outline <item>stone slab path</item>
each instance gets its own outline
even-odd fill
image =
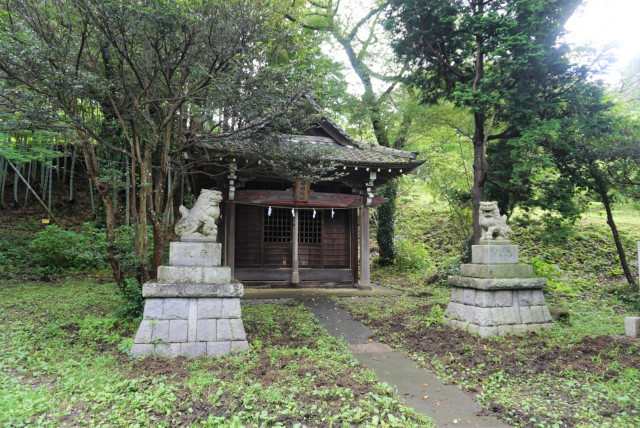
[[[471,397],[452,385],[446,385],[438,378],[426,370],[418,368],[412,360],[383,343],[368,341],[373,333],[368,327],[350,317],[348,313],[324,296],[297,296],[299,300],[312,311],[318,320],[332,336],[343,339],[350,345],[352,353],[357,360],[374,371],[379,380],[395,386],[407,405],[419,412],[433,419],[438,427],[510,427],[506,423],[496,418],[477,416],[481,408]]]

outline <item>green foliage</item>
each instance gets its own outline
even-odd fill
[[[422,242],[415,242],[402,237],[397,239],[396,246],[396,252],[397,256],[396,260],[397,266],[401,269],[405,269],[409,271],[419,271],[428,269],[433,267],[428,249],[424,245]]]
[[[142,262],[136,253],[135,248],[135,238],[136,234],[133,226],[121,226],[115,229],[115,236],[114,247],[115,257],[119,264],[122,272],[125,277],[136,277],[139,273]],[[147,230],[147,239],[152,240],[152,231],[150,227]],[[148,249],[147,256],[148,260],[152,254],[152,249]]]
[[[448,206],[431,202],[424,192],[424,187],[419,187],[413,178],[406,177],[401,181],[402,195],[397,200],[398,211],[397,226],[397,241],[396,245],[397,255],[395,269],[417,272],[423,269],[427,275],[435,275],[438,264],[442,261],[459,255],[463,248],[466,237],[466,227],[461,228],[464,232],[460,232],[460,221],[459,212],[450,210]]]
[[[551,292],[570,293],[576,295],[597,286],[617,281],[622,275],[615,249],[606,227],[606,217],[601,205],[592,203],[585,206],[586,214],[565,236],[556,228],[550,231],[548,223],[548,213],[540,210],[516,211],[509,221],[513,230],[512,241],[520,246],[521,262],[533,264],[537,276],[549,278],[548,287]],[[447,276],[459,274],[459,263],[469,263],[471,259],[471,247],[474,238],[467,235],[459,236],[447,206],[427,201],[426,197],[416,192],[407,192],[398,198],[398,248],[406,255],[389,270],[380,270],[403,278],[407,276],[416,277],[411,282],[412,286],[436,284],[448,287]],[[627,252],[635,254],[636,242],[640,240],[640,222],[636,211],[628,205],[614,211],[614,216],[620,223],[621,240]],[[375,270],[371,275],[374,282],[393,287],[394,281],[376,276]],[[586,275],[591,276],[589,281],[575,279]],[[460,241],[466,241],[466,245],[459,245]],[[624,288],[631,294],[636,293]]]
[[[245,154],[250,160],[263,160],[263,169],[269,154],[282,171],[316,178],[332,166],[316,151],[312,153],[287,149],[286,144],[276,145],[284,132],[297,133],[306,128],[317,112],[306,97],[325,76],[326,67],[313,63],[319,49],[302,30],[287,19],[286,12],[294,6],[275,0],[257,2],[212,0],[179,2],[126,0],[114,2],[21,0],[2,4],[0,8],[0,89],[3,101],[0,110],[0,129],[3,138],[25,128],[53,136],[58,132],[81,147],[87,173],[98,187],[105,207],[112,207],[123,184],[121,173],[125,162],[136,169],[129,183],[140,217],[158,219],[152,223],[157,248],[164,244],[167,216],[162,216],[174,201],[168,200],[169,164],[173,173],[184,165],[183,153],[205,142],[218,149],[213,157],[228,154]],[[144,228],[134,230],[140,235],[135,249],[139,258],[145,260],[148,246]],[[116,215],[105,209],[106,236],[111,238],[117,225]],[[3,144],[0,148],[0,156],[17,157],[12,150]],[[147,263],[141,263],[137,277],[147,280]],[[194,160],[210,162],[206,152],[190,157]],[[119,273],[117,261],[110,260],[115,275]],[[152,205],[145,202],[156,197]],[[159,257],[151,261],[159,265]]]
[[[464,249],[461,258],[460,263],[471,263],[472,261],[472,247],[475,243],[475,236],[476,235],[473,234],[469,235],[465,243]]]
[[[543,242],[550,245],[558,245],[566,243],[573,234],[574,232],[574,225],[575,219],[566,219],[557,215],[549,214],[544,217],[542,221],[546,230],[542,238]]]
[[[35,161],[46,163],[50,163],[53,158],[60,156],[60,152],[50,149],[52,136],[50,132],[39,132],[31,133],[27,132],[15,133],[19,138],[13,138],[0,132],[0,158],[4,158],[10,160],[14,165],[17,163]],[[0,117],[2,116],[0,111]]]
[[[120,300],[120,303],[114,312],[114,316],[121,318],[136,318],[142,315],[144,307],[144,299],[142,295],[142,288],[138,280],[131,278],[126,278],[122,285],[116,283],[114,286],[116,293]]]
[[[32,271],[39,270],[34,261],[33,255],[29,248],[32,238],[32,234],[36,231],[40,229],[33,219],[23,225],[18,227],[8,232],[0,232],[0,272],[10,275],[25,273]]]
[[[118,322],[118,318],[109,318],[93,316],[87,316],[78,322],[78,334],[79,338],[91,343],[103,343],[114,344],[118,342],[122,339],[120,332],[115,328]]]
[[[424,322],[427,327],[431,326],[433,324],[442,323],[444,319],[444,310],[442,306],[438,305],[433,305],[430,310]]]
[[[114,287],[120,303],[114,314],[119,317],[126,318],[135,318],[141,315],[143,310],[144,300],[142,296],[142,288],[139,278],[139,273],[141,268],[142,262],[135,251],[135,237],[134,228],[130,226],[121,226],[116,229],[116,233],[114,247],[115,258],[119,264],[124,280],[122,284],[115,284]],[[147,231],[147,239],[151,240],[152,232],[150,226]],[[148,249],[147,258],[150,259],[152,254],[152,249]],[[105,253],[105,260],[108,258]]]
[[[473,133],[473,122],[468,110],[457,106],[450,102],[442,101],[436,105],[420,104],[414,107],[409,138],[406,145],[407,149],[420,151],[420,157],[426,158],[426,162],[420,169],[419,177],[425,177],[425,189],[438,199],[442,198],[447,191],[470,192],[472,185],[472,170],[470,161],[474,155],[470,137]],[[420,97],[420,91],[413,96]],[[412,101],[417,104],[417,100]]]
[[[393,46],[398,57],[412,65],[411,84],[420,89],[423,102],[435,104],[445,99],[465,108],[473,119],[472,132],[465,133],[473,143],[474,159],[473,207],[477,210],[480,200],[490,198],[498,201],[502,212],[510,215],[518,204],[541,207],[559,213],[564,219],[575,220],[578,210],[572,202],[576,191],[594,180],[585,173],[598,168],[594,159],[588,159],[594,151],[580,145],[580,140],[599,140],[608,127],[605,112],[611,106],[601,102],[600,88],[589,81],[590,70],[585,66],[574,65],[569,49],[561,40],[564,24],[578,6],[579,0],[520,0],[484,1],[394,0],[388,12],[387,26],[393,33]],[[456,121],[449,125],[456,130]],[[475,224],[475,232],[479,233],[479,226]],[[585,172],[575,174],[576,169]]]
[[[82,271],[103,269],[106,267],[105,260],[105,240],[104,233],[97,230],[89,223],[84,223],[81,233],[65,230],[56,225],[51,225],[36,233],[34,240],[30,243],[30,248],[33,254],[35,263],[46,272],[55,273],[66,271]]]
[[[461,260],[457,260],[454,258],[451,264],[451,260],[441,265],[437,272],[436,271],[437,284],[443,287],[450,287],[448,280],[449,276],[460,275],[460,266]]]
[[[538,257],[534,257],[529,261],[532,265],[534,277],[542,278],[546,278],[547,280],[551,280],[560,273],[558,268],[554,265],[546,262],[542,259]]]

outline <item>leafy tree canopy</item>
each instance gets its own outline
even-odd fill
[[[487,174],[486,152],[488,141],[518,138],[533,142],[531,133],[546,122],[563,116],[567,100],[566,94],[576,82],[584,79],[589,74],[586,67],[572,65],[567,56],[568,48],[558,43],[566,21],[581,1],[575,0],[462,0],[434,1],[394,0],[387,21],[387,26],[393,33],[393,44],[397,55],[412,65],[411,83],[420,88],[424,102],[434,103],[442,99],[448,99],[468,108],[473,116],[474,174],[472,197],[474,209],[474,229],[478,237],[478,206],[483,197]]]
[[[311,113],[302,100],[319,77],[309,61],[303,57],[306,38],[283,17],[291,5],[277,0],[198,1],[134,0],[15,0],[0,5],[0,110],[17,119],[0,123],[7,134],[24,129],[45,129],[81,146],[86,169],[104,202],[108,240],[113,243],[115,216],[110,210],[112,194],[108,177],[111,165],[124,159],[130,166],[133,195],[137,195],[137,206],[132,208],[139,221],[136,249],[143,264],[139,278],[145,281],[161,262],[166,227],[179,172],[189,167],[182,155],[186,149],[201,142],[231,142],[234,150],[242,150],[243,142],[251,141],[248,150],[255,154],[255,144],[262,142],[267,146],[279,143],[274,136],[278,131],[303,129]],[[148,222],[152,225],[154,240],[153,268],[144,267],[147,251],[146,232]],[[118,281],[122,282],[113,256],[112,265]],[[279,153],[286,152],[288,146],[282,145]]]

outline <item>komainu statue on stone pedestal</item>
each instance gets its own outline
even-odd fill
[[[482,230],[481,240],[509,240],[512,230],[506,223],[507,218],[506,215],[500,216],[500,214],[497,202],[494,201],[490,202],[480,202],[479,217],[479,224]]]
[[[179,209],[182,217],[176,224],[174,229],[176,234],[180,237],[182,241],[187,241],[191,239],[198,240],[210,240],[215,242],[217,238],[217,228],[216,221],[220,215],[219,203],[223,200],[221,192],[215,190],[203,189],[195,204],[191,210],[181,205]]]

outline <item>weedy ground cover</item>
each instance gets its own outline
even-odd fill
[[[376,382],[375,375],[354,360],[346,345],[329,336],[302,305],[292,301],[282,304],[244,305],[243,316],[251,349],[245,353],[214,358],[132,359],[127,355],[137,324],[110,316],[118,303],[110,284],[89,279],[85,280],[71,279],[57,283],[15,282],[0,282],[0,386],[0,426],[76,426],[80,425],[121,426],[285,426],[430,426],[431,422],[403,405],[391,387]]]
[[[518,426],[640,426],[640,341],[615,336],[620,334],[624,316],[630,313],[629,309],[622,311],[623,305],[618,306],[620,313],[603,306],[601,300],[591,300],[578,307],[572,307],[570,323],[559,323],[552,331],[499,338],[483,338],[442,324],[442,315],[448,301],[448,289],[435,285],[433,294],[422,293],[418,296],[406,294],[399,297],[373,297],[358,299],[340,299],[339,303],[346,307],[354,317],[366,323],[376,334],[375,339],[399,348],[421,365],[476,396],[488,413],[493,413]],[[563,299],[557,298],[549,301],[555,303]]]
[[[449,234],[438,232],[447,226],[442,220],[445,214],[416,216],[417,206],[411,207],[412,217],[404,217],[405,209],[400,207],[398,221],[405,224],[401,227],[419,237],[434,258],[430,265],[441,267],[434,277],[434,269],[408,271],[399,266],[376,270],[372,275],[373,282],[405,291],[404,295],[397,297],[375,297],[336,300],[376,333],[376,338],[400,349],[422,366],[475,395],[487,414],[494,414],[517,426],[529,427],[596,426],[640,426],[640,340],[624,337],[624,316],[637,316],[640,309],[636,291],[629,289],[624,280],[606,221],[596,207],[592,207],[564,244],[544,240],[546,232],[540,220],[516,218],[511,223],[514,230],[513,242],[520,245],[521,260],[533,264],[536,275],[549,278],[545,296],[550,306],[568,314],[570,318],[557,322],[553,330],[506,337],[482,338],[441,324],[451,294],[444,278],[450,271],[442,267],[451,261],[450,254],[442,250]],[[630,260],[636,259],[635,242],[640,239],[640,216],[623,207],[620,228]],[[432,241],[437,243],[433,250],[428,247]]]

